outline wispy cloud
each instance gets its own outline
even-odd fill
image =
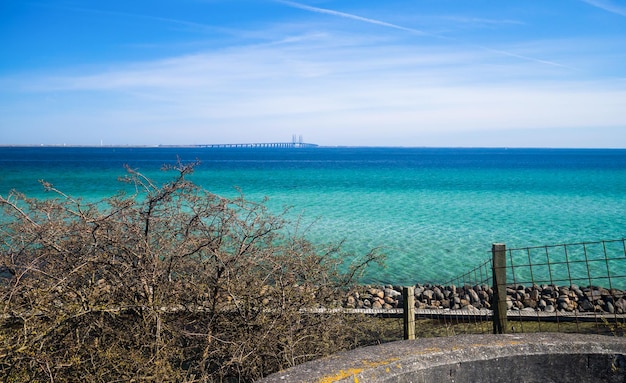
[[[558,63],[553,61],[545,60],[540,59],[515,53],[508,51],[490,48],[482,46],[475,45],[475,47],[482,49],[501,55],[508,56],[526,61],[530,61],[542,64],[574,70],[577,70],[574,67]]]
[[[451,16],[444,16],[443,19],[458,23],[476,25],[487,25],[491,26],[500,25],[525,25],[525,23],[521,21],[516,20],[504,19],[490,19],[473,17]]]
[[[314,7],[291,1],[281,0],[275,0],[278,2],[296,8],[318,13],[326,14],[339,17],[351,19],[385,27],[396,29],[418,34],[422,36],[427,36],[452,42],[483,50],[500,55],[507,56],[522,60],[535,62],[540,64],[572,69],[572,67],[549,60],[546,60],[528,56],[502,49],[496,49],[481,45],[475,44],[470,44],[463,41],[461,39],[449,37],[412,28],[409,28],[375,19],[367,18],[352,14],[323,8]]]
[[[251,25],[228,24],[246,29],[249,34],[205,50],[195,47],[186,54],[130,62],[102,63],[92,66],[0,75],[0,143],[31,139],[79,143],[94,142],[146,144],[284,140],[296,132],[317,143],[331,145],[467,145],[463,138],[486,131],[498,133],[501,138],[514,129],[534,129],[527,140],[543,145],[538,132],[550,129],[580,129],[593,134],[600,129],[618,133],[607,145],[624,139],[626,87],[610,76],[623,75],[622,59],[613,53],[621,50],[622,37],[597,39],[594,35],[569,39],[529,39],[518,36],[510,39],[478,40],[482,35],[454,35],[431,33],[403,25],[420,25],[389,18],[389,22],[287,1],[277,0],[289,14],[300,8],[308,18],[297,23],[272,21]],[[157,18],[153,21],[189,28],[202,27],[179,20]],[[562,61],[584,69],[576,71],[563,69]],[[318,18],[310,15],[326,15],[322,31]],[[430,20],[442,21],[443,16],[434,16]],[[484,142],[480,137],[473,144]]]
[[[408,145],[425,145],[425,134],[450,135],[478,130],[504,130],[528,127],[615,126],[624,121],[621,111],[626,95],[623,90],[603,83],[590,84],[558,73],[553,67],[533,65],[529,62],[516,60],[505,65],[491,53],[464,46],[451,50],[435,46],[404,46],[391,43],[372,45],[367,34],[356,36],[330,33],[282,40],[274,44],[255,44],[161,60],[127,64],[111,70],[60,76],[26,76],[19,80],[20,93],[55,94],[59,97],[45,105],[37,104],[38,113],[26,113],[33,107],[31,103],[22,104],[22,124],[94,127],[93,140],[114,140],[101,132],[123,132],[147,143],[172,142],[173,138],[166,139],[173,126],[185,126],[176,137],[177,143],[282,139],[296,131],[321,144],[392,144],[402,137],[402,143]],[[86,132],[77,130],[76,136],[86,141]],[[8,109],[3,118],[7,121],[14,112]],[[358,132],[360,142],[354,142],[354,132]],[[545,46],[540,49],[551,50],[554,46]]]
[[[623,16],[626,16],[626,8],[614,4],[610,1],[596,0],[581,0],[584,2],[593,6],[615,14]]]

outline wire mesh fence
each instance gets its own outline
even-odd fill
[[[508,249],[502,244],[498,253],[494,251],[491,259],[485,261],[473,269],[443,284],[443,286],[465,286],[462,292],[470,289],[489,292],[489,310],[494,332],[516,332],[543,331],[604,333],[623,334],[626,324],[626,239],[621,239]],[[482,302],[470,299],[461,310],[467,311],[467,318],[481,318],[485,315],[474,315],[486,305]],[[453,316],[437,315],[441,319],[447,321]],[[485,326],[475,326],[487,331]],[[499,274],[502,282],[496,282]],[[448,311],[454,311],[454,307],[449,307]],[[505,314],[498,316],[498,311]]]
[[[534,247],[507,250],[509,266],[507,272],[507,277],[513,284],[522,283],[528,283],[558,285],[575,285],[598,286],[610,289],[626,289],[626,247],[624,239],[616,240]]]
[[[380,288],[368,286],[361,291],[354,291],[347,297],[344,308],[350,312],[404,319],[405,337],[447,336],[472,333],[541,332],[567,332],[624,335],[626,328],[626,239],[622,239],[507,249],[504,244],[494,244],[489,257],[470,270],[443,283],[417,284],[408,288],[388,285]],[[414,325],[415,333],[410,332]]]
[[[626,240],[621,239],[513,249],[507,249],[506,281],[509,285],[507,289],[507,306],[511,312],[507,318],[518,321],[517,328],[523,332],[531,320],[539,329],[556,327],[556,331],[567,332],[623,332],[626,315],[626,304],[624,288],[626,290]]]

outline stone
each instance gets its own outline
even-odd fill
[[[372,309],[382,309],[383,305],[377,300],[373,302],[371,306]]]
[[[586,294],[590,299],[591,301],[595,302],[601,299],[602,297],[601,291],[596,289],[590,291]]]
[[[580,311],[586,311],[590,312],[594,311],[594,306],[588,299],[584,298],[585,299],[580,300],[578,306]]]
[[[547,305],[546,301],[544,299],[540,299],[537,305],[538,308],[542,310],[546,310],[545,309]]]
[[[532,299],[525,299],[523,303],[525,308],[531,308],[533,309],[537,307],[537,301]]]
[[[490,301],[490,296],[487,291],[483,290],[481,290],[478,294],[481,301]]]
[[[542,295],[546,295],[551,296],[553,292],[553,289],[550,287],[546,285],[542,285]]]
[[[436,288],[434,291],[434,298],[437,300],[441,300],[445,299],[445,295],[443,293],[440,289]]]
[[[347,300],[346,301],[346,305],[351,308],[354,308],[356,305],[356,299],[352,296],[348,296]]]
[[[584,296],[584,294],[582,290],[576,285],[572,285],[571,288],[572,291],[580,298]]]
[[[429,301],[433,299],[434,293],[432,290],[426,290],[422,293],[422,297],[428,300]]]
[[[626,313],[626,299],[622,298],[619,298],[615,303],[615,307],[617,311],[617,312],[621,314]]]
[[[565,302],[567,304],[571,303],[570,302],[570,300],[568,296],[566,295],[562,295],[557,299],[557,303],[560,303]]]
[[[401,295],[401,293],[393,289],[385,289],[384,294],[386,296],[394,298]]]
[[[535,301],[539,301],[540,297],[540,294],[539,290],[533,289],[530,293],[530,299]]]
[[[599,312],[604,312],[603,307],[597,304],[594,307],[594,311]]]
[[[476,291],[472,289],[473,290],[469,290],[469,294],[468,294],[470,299],[469,299],[471,303],[481,302],[480,301],[480,299]]]
[[[557,305],[558,310],[569,311],[571,311],[569,306],[567,302],[561,301],[562,302],[558,302]]]
[[[578,295],[573,291],[569,291],[567,295],[571,300],[576,301],[578,300]]]

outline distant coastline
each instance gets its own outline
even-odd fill
[[[84,145],[74,144],[70,145],[66,144],[0,144],[0,147],[14,147],[35,148],[39,147],[50,148],[313,148],[320,147],[319,145],[311,143],[297,142],[270,142],[266,143],[236,143],[214,144],[166,144],[146,145],[130,144],[126,145],[122,144],[100,145]]]

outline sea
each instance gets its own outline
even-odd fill
[[[210,148],[188,147],[0,147],[0,195],[5,196],[13,190],[38,198],[49,198],[38,180],[45,180],[68,195],[95,202],[130,187],[117,179],[126,174],[126,165],[161,183],[171,179],[175,174],[161,171],[163,165],[200,161],[190,179],[211,192],[228,198],[243,194],[247,199],[266,202],[269,210],[277,214],[289,207],[287,216],[304,236],[318,245],[341,242],[347,258],[364,254],[373,249],[387,256],[383,266],[371,267],[362,278],[363,283],[406,284],[418,282],[445,282],[489,259],[492,243],[503,243],[510,248],[626,238],[626,149],[427,148],[327,147],[305,148]]]

